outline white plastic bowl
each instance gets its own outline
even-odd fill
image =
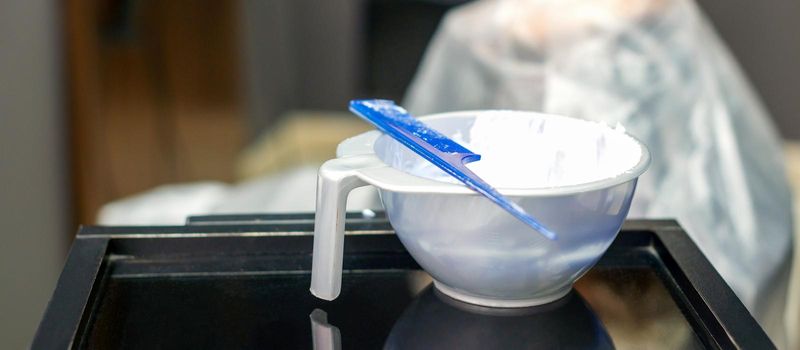
[[[388,217],[399,238],[413,257],[433,278],[436,287],[449,296],[469,303],[494,307],[520,307],[537,305],[557,300],[568,293],[574,281],[594,265],[615,238],[629,210],[637,179],[649,166],[650,156],[645,145],[631,137],[630,145],[640,148],[640,156],[633,166],[610,178],[565,186],[542,188],[497,188],[500,192],[509,197],[559,236],[557,240],[550,241],[493,203],[462,185],[438,181],[414,175],[391,166],[408,170],[424,160],[386,135],[371,131],[341,142],[337,151],[338,157],[323,164],[319,171],[311,291],[317,297],[331,301],[340,294],[346,200],[349,190],[371,184],[377,188]],[[526,112],[468,111],[439,114],[421,118],[432,127],[451,137],[488,113],[513,113],[516,118],[545,118],[550,123],[575,123],[576,119]],[[620,132],[619,137],[631,136]]]

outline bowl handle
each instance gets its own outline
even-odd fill
[[[317,297],[326,300],[332,300],[339,296],[341,288],[341,283],[346,204],[348,194],[352,189],[368,185],[360,176],[359,170],[369,168],[387,166],[374,155],[357,155],[329,160],[320,167],[318,175],[312,268],[310,292]]]

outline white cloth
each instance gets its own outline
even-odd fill
[[[476,2],[449,12],[433,39],[407,95],[406,107],[416,115],[467,109],[509,109],[532,110],[606,122],[613,126],[618,123],[649,146],[653,159],[651,168],[640,180],[631,213],[632,217],[677,218],[738,296],[778,344],[782,343],[782,315],[792,247],[791,193],[785,177],[780,142],[766,112],[733,59],[693,1],[507,0]]]
[[[97,222],[101,225],[183,225],[187,217],[194,215],[227,214],[306,212],[313,213],[315,208],[317,173],[320,164],[310,164],[238,184],[230,185],[218,182],[202,182],[182,184],[165,185],[146,192],[109,203],[103,206],[98,215]],[[370,186],[352,190],[348,199],[347,210],[356,210],[381,208],[376,190]]]

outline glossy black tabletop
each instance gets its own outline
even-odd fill
[[[641,221],[628,223],[602,260],[576,283],[574,290],[561,300],[543,306],[518,309],[495,309],[461,303],[434,290],[429,276],[410,258],[382,218],[368,219],[352,215],[348,227],[342,295],[334,301],[323,301],[309,294],[311,231],[308,215],[258,216],[259,222],[248,216],[198,218],[183,228],[85,228],[76,242],[54,297],[37,334],[34,348],[68,347],[100,349],[204,348],[223,349],[264,348],[289,349],[305,348],[472,349],[645,349],[764,348],[772,345],[752,318],[673,221]]]

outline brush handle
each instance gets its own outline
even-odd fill
[[[355,100],[350,102],[350,110],[375,126],[381,131],[393,137],[407,147],[422,155],[419,151],[439,152],[447,154],[459,154],[469,158],[468,162],[480,160],[480,155],[476,154],[444,135],[426,125],[410,115],[401,107],[389,100]]]
[[[518,205],[507,198],[467,168],[465,164],[479,160],[480,156],[411,116],[406,110],[389,100],[355,100],[350,102],[350,110],[372,124],[384,133],[390,136],[461,182],[471,189],[483,195],[549,239],[556,240],[556,234],[548,229],[527,213]]]

